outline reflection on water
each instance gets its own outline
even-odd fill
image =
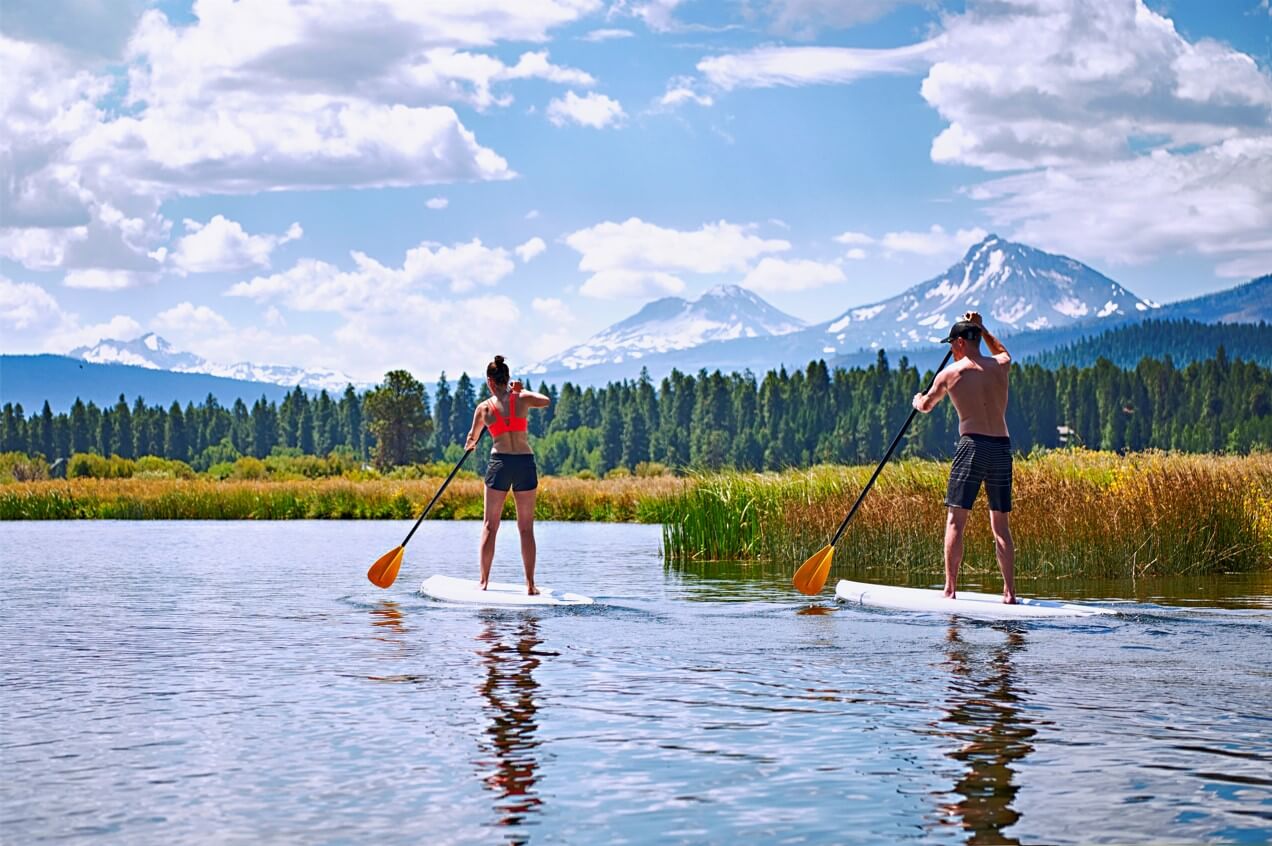
[[[536,738],[540,686],[533,675],[542,657],[556,654],[536,649],[543,643],[535,616],[526,616],[516,621],[485,615],[477,652],[484,660],[487,675],[477,688],[488,704],[484,710],[490,719],[485,729],[487,740],[481,747],[494,759],[484,758],[476,762],[483,774],[485,784],[498,795],[495,807],[499,826],[521,827],[538,811],[543,800],[534,792],[540,769],[536,751],[541,742]],[[517,832],[509,837],[509,843],[525,843],[529,833]]]
[[[958,621],[953,621],[947,633],[946,664],[952,675],[949,687],[948,713],[941,721],[942,733],[963,744],[946,756],[966,765],[966,771],[952,789],[958,800],[941,807],[947,816],[941,821],[960,826],[969,833],[967,844],[1019,844],[1018,840],[1002,833],[1020,819],[1020,813],[1011,806],[1020,786],[1013,781],[1016,774],[1011,765],[1033,751],[1030,741],[1037,732],[1021,714],[1022,690],[1015,686],[1013,656],[1026,647],[1023,631],[1008,627],[994,627],[1002,633],[1004,640],[986,655],[964,639]]]

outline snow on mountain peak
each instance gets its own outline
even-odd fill
[[[148,333],[130,341],[104,339],[92,346],[82,346],[70,351],[69,356],[96,363],[133,365],[150,369],[177,372],[202,373],[216,376],[317,390],[340,391],[354,381],[343,374],[332,370],[313,370],[290,366],[262,365],[245,362],[223,365],[208,361],[192,353],[177,351],[168,341],[154,333]]]
[[[837,351],[846,353],[877,344],[896,350],[940,342],[941,331],[958,315],[970,310],[982,313],[993,330],[1002,334],[1067,325],[1089,316],[1104,318],[1130,315],[1156,307],[1086,265],[990,234],[967,250],[963,258],[944,273],[885,301],[851,309],[822,327],[823,333],[834,337]]]
[[[733,284],[722,284],[711,288],[694,302],[673,296],[649,302],[635,314],[611,326],[581,343],[528,368],[529,373],[570,370],[606,363],[616,363],[649,355],[688,348],[712,341],[784,335],[806,328],[804,322],[780,311],[752,291]]]

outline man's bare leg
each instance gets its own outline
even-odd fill
[[[508,492],[485,487],[483,527],[479,550],[480,571],[479,576],[480,589],[485,590],[488,585],[495,550],[496,536],[500,525],[502,510]]]
[[[990,517],[991,527],[995,542],[995,551],[1002,575],[1004,584],[1003,602],[1007,604],[1014,604],[1016,600],[1014,585],[1014,543],[1010,532],[1009,521],[1010,513],[990,510]]]
[[[517,512],[517,524],[520,537],[520,546],[525,572],[528,595],[535,595],[539,593],[534,581],[537,547],[534,532],[534,515],[537,489],[526,491],[514,491],[513,494]]]
[[[944,594],[946,598],[956,598],[956,588],[959,570],[963,559],[963,539],[965,526],[970,512],[968,509],[949,507],[944,542],[946,576]]]

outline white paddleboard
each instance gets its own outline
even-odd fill
[[[490,607],[505,606],[582,605],[593,604],[594,600],[590,597],[573,593],[558,591],[545,586],[539,586],[539,595],[527,596],[525,583],[510,583],[490,582],[486,590],[481,590],[476,580],[463,579],[442,575],[432,575],[421,584],[420,592],[437,600],[480,605]]]
[[[836,585],[836,597],[843,602],[885,609],[939,613],[986,619],[1016,619],[1062,617],[1081,617],[1116,614],[1113,609],[1047,600],[1020,597],[1014,605],[1003,604],[1001,595],[958,591],[955,599],[946,599],[939,590],[888,586],[841,580]]]

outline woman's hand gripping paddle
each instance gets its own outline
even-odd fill
[[[383,555],[372,565],[367,574],[368,579],[379,588],[388,588],[393,584],[398,574],[404,554],[404,548],[429,512],[473,450],[468,448],[454,467],[401,544]]]
[[[797,590],[806,595],[815,595],[823,589],[829,574],[834,555],[835,545],[860,506],[865,497],[908,429],[918,412],[916,408],[910,414],[905,423],[895,437],[881,461],[828,545],[817,551],[801,565],[794,575],[793,583]],[[945,356],[924,393],[930,392],[937,374],[944,369],[953,353],[952,348]]]

